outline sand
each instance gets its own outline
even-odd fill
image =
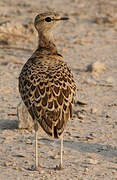
[[[19,1],[11,0],[1,0],[0,3],[0,180],[36,180],[34,179],[44,180],[117,180],[117,1],[113,0],[40,0],[23,0]],[[18,90],[18,77],[23,65],[30,56],[37,46],[37,34],[33,26],[33,22],[34,18],[38,13],[54,9],[62,14],[71,16],[68,22],[59,24],[54,31],[54,35],[59,52],[63,54],[65,60],[72,68],[77,86],[77,90],[75,102],[73,119],[68,122],[64,135],[64,168],[61,172],[54,169],[59,163],[59,148],[60,142],[49,137],[41,130],[39,130],[38,142],[39,144],[39,161],[41,166],[39,171],[31,171],[31,166],[34,165],[34,130],[18,129],[17,107],[21,99]]]

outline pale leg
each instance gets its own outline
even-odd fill
[[[63,163],[63,134],[61,137],[60,150],[60,164],[59,168],[62,169]]]
[[[35,168],[37,171],[38,167],[38,124],[36,122],[34,126],[35,134]]]
[[[63,136],[62,134],[61,141],[61,146],[60,150],[61,156],[61,160],[60,165],[62,169],[63,161]]]

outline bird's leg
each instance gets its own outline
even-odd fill
[[[60,169],[62,169],[63,161],[63,134],[61,138],[60,151]]]
[[[38,168],[38,138],[37,140],[38,136],[38,126],[37,121],[34,125],[35,135],[35,170],[39,169]]]
[[[61,140],[60,145],[60,162],[59,166],[56,167],[56,170],[60,170],[63,169],[63,136],[62,134],[61,138],[60,142]]]

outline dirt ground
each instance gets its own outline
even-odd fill
[[[117,1],[115,0],[34,0],[22,0],[18,1],[14,0],[0,0],[0,180],[36,180],[34,179],[44,180],[117,180]],[[18,90],[18,77],[23,65],[30,56],[37,46],[37,34],[33,26],[34,17],[39,13],[53,10],[58,11],[63,15],[67,15],[71,18],[68,22],[60,23],[54,31],[54,35],[59,52],[63,54],[65,60],[71,67],[74,74],[77,87],[77,91],[75,103],[73,119],[68,122],[66,130],[64,134],[64,168],[61,172],[54,169],[59,163],[59,154],[58,156],[60,142],[49,137],[40,129],[38,140],[39,146],[39,159],[41,166],[40,171],[31,171],[31,167],[34,163],[34,132],[32,131],[18,129],[17,106],[21,99]],[[80,104],[79,101],[83,102],[84,105]]]

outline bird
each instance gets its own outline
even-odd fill
[[[57,139],[60,139],[60,163],[58,169],[63,169],[63,133],[67,123],[72,117],[73,112],[73,108],[76,86],[73,75],[72,71],[68,65],[64,60],[63,56],[58,52],[53,36],[52,30],[56,24],[61,21],[65,21],[69,19],[68,17],[64,16],[60,16],[60,14],[56,12],[45,12],[37,15],[34,21],[34,25],[38,33],[38,44],[37,48],[32,55],[27,61],[24,65],[20,73],[19,78],[19,91],[22,99],[26,107],[34,122],[35,138],[35,164],[34,169],[37,170],[39,166],[38,157],[38,125],[40,125],[45,132],[50,136]]]

